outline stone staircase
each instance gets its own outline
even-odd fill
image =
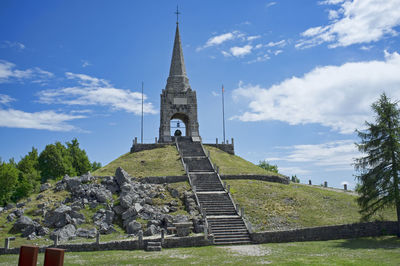
[[[238,211],[235,206],[229,193],[224,187],[218,174],[215,170],[209,159],[206,155],[201,142],[192,142],[191,138],[183,137],[176,138],[176,145],[181,156],[191,184],[204,215],[210,231],[214,236],[214,243],[222,245],[231,244],[247,244],[251,243],[249,232],[241,216],[238,215]]]
[[[146,249],[144,250],[149,251],[161,251],[162,249],[161,242],[147,242]]]

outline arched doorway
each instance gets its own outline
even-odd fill
[[[170,126],[171,136],[188,136],[188,124],[189,120],[187,115],[181,113],[177,113],[173,115],[170,120]]]

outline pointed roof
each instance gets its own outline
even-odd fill
[[[169,76],[167,80],[167,84],[166,86],[167,90],[179,92],[186,91],[190,88],[189,81],[186,71],[183,54],[180,36],[179,31],[179,26],[177,22],[175,37],[173,52],[172,56]]]
[[[176,76],[186,76],[186,70],[184,62],[183,52],[182,49],[180,36],[179,31],[179,25],[177,22],[175,37],[174,45],[171,63],[169,77]]]

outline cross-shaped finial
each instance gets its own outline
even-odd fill
[[[178,6],[177,4],[177,8],[175,13],[177,16],[177,22],[176,22],[178,25],[179,21],[179,14],[181,14],[179,11]]]

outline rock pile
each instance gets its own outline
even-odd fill
[[[43,184],[40,189],[41,193],[36,199],[42,199],[45,191],[52,188],[55,192],[65,190],[70,191],[70,196],[63,201],[52,206],[49,202],[38,204],[37,209],[32,212],[43,217],[42,225],[37,221],[33,221],[28,217],[23,215],[23,209],[17,209],[9,214],[7,218],[11,222],[17,219],[12,229],[31,239],[48,234],[50,227],[54,229],[49,237],[65,240],[77,237],[94,238],[97,233],[108,234],[115,232],[114,224],[120,224],[129,235],[137,235],[141,230],[145,236],[149,236],[160,233],[162,228],[166,229],[176,223],[192,221],[195,232],[202,232],[204,222],[198,211],[193,193],[189,190],[182,193],[168,185],[140,183],[138,179],[132,178],[121,168],[117,168],[115,176],[93,177],[90,173],[77,177],[66,176],[52,187],[50,184]],[[182,203],[190,215],[174,215]],[[94,228],[79,228],[82,223],[92,223]],[[88,211],[95,214],[91,217],[85,217],[84,213],[88,213]],[[172,197],[173,200],[165,200]]]

